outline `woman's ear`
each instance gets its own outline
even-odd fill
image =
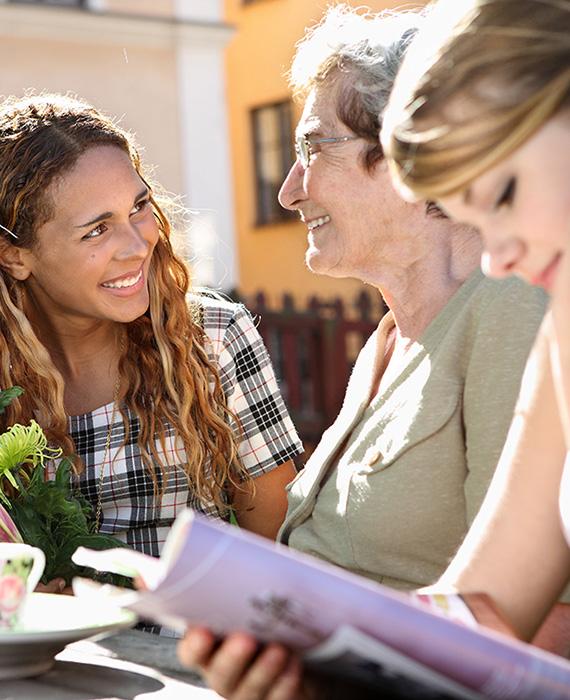
[[[23,281],[28,278],[31,273],[31,269],[29,265],[29,250],[8,244],[5,244],[0,247],[0,267],[7,271],[15,280]]]

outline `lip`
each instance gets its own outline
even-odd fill
[[[325,215],[309,218],[311,219],[302,218],[303,222],[307,227],[310,233],[311,232],[318,229],[331,222],[331,218],[329,214],[323,214]]]
[[[138,292],[145,284],[144,266],[142,266],[136,270],[105,281],[100,285],[102,289],[115,295],[122,296],[129,296]],[[138,278],[138,279],[133,285],[125,287],[108,287],[103,285],[110,284],[115,284],[118,282],[131,278]]]
[[[537,275],[531,279],[531,283],[534,285],[543,287],[546,291],[550,291],[554,284],[560,262],[562,257],[562,253],[558,253],[546,267]]]

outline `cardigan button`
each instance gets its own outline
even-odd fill
[[[377,462],[383,458],[383,455],[381,451],[377,449],[373,449],[370,453],[367,462],[368,466],[372,466]]]

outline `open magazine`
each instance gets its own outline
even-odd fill
[[[262,641],[279,641],[303,653],[306,664],[316,666],[323,671],[384,687],[391,682],[400,694],[404,684],[413,698],[494,698],[524,700],[570,700],[570,662],[495,632],[458,623],[428,608],[410,597],[230,525],[205,519],[188,510],[182,513],[173,525],[160,560],[126,549],[96,551],[79,548],[72,558],[78,564],[142,579],[146,591],[125,590],[75,579],[74,592],[79,596],[103,596],[141,616],[182,632],[189,623],[205,625],[220,635],[237,630],[249,631]]]

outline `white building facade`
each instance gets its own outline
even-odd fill
[[[155,167],[154,175],[166,189],[183,197],[184,204],[193,211],[186,235],[195,283],[225,290],[233,289],[238,284],[227,116],[224,53],[233,31],[223,20],[223,0],[0,0],[0,95],[22,94],[26,89],[74,93],[110,114],[121,118],[122,125],[134,132],[146,163]]]

